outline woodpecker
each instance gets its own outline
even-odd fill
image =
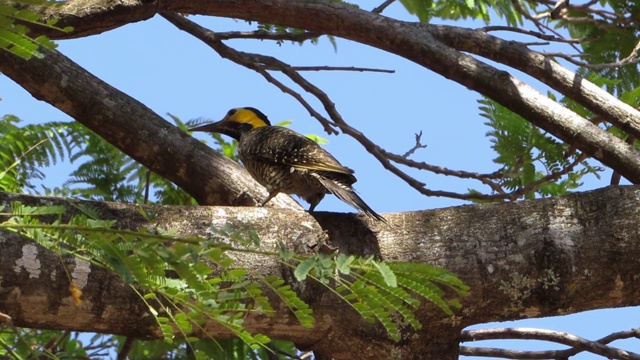
[[[296,194],[310,204],[309,213],[313,211],[326,194],[333,194],[343,201],[374,219],[387,223],[386,219],[369,207],[355,191],[351,185],[357,181],[353,170],[342,165],[329,153],[312,140],[290,129],[278,126],[272,126],[266,115],[252,107],[230,109],[221,121],[188,129],[192,131],[212,132],[224,134],[238,141],[238,156],[251,176],[268,190],[269,194],[261,203],[261,207],[279,193]]]

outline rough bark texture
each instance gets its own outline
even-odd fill
[[[302,295],[312,306],[317,324],[313,329],[302,328],[284,308],[273,318],[247,317],[247,329],[295,342],[303,348],[310,348],[339,359],[401,358],[406,359],[456,359],[459,331],[468,325],[501,320],[560,315],[593,309],[640,305],[640,262],[640,231],[636,225],[640,216],[640,187],[610,187],[605,189],[558,198],[494,205],[476,205],[426,211],[385,215],[393,226],[371,222],[362,215],[321,213],[315,215],[317,222],[307,213],[293,210],[244,207],[151,207],[146,211],[157,214],[153,225],[179,229],[179,233],[206,235],[207,227],[229,222],[238,227],[256,229],[265,247],[271,247],[278,240],[285,240],[292,248],[303,249],[327,236],[329,243],[344,252],[379,256],[386,260],[427,263],[447,268],[459,275],[472,289],[471,295],[463,299],[464,308],[453,317],[447,317],[427,303],[417,313],[425,328],[418,333],[406,332],[402,342],[396,344],[389,340],[379,326],[366,324],[350,309],[328,293],[310,285]],[[29,241],[6,232],[0,232],[0,311],[10,315],[17,326],[109,332],[151,338],[159,335],[144,307],[127,287],[111,274],[71,259],[63,261],[83,290],[84,303],[77,308],[68,296],[68,282],[59,259]],[[138,205],[99,203],[108,216],[118,220],[121,227],[132,229],[150,225],[139,214]],[[238,259],[253,272],[282,274],[283,269],[272,259],[238,254]],[[0,194],[0,204],[7,205],[14,200],[33,205],[56,203],[69,204],[63,199]],[[210,323],[206,330],[214,337],[228,337],[228,332]]]

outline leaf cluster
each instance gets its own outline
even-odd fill
[[[213,321],[226,328],[253,349],[266,349],[272,340],[263,334],[253,334],[244,329],[244,318],[252,312],[274,317],[274,307],[264,291],[269,291],[282,301],[303,326],[312,328],[314,321],[312,310],[285,281],[277,276],[261,276],[237,267],[230,253],[248,253],[276,258],[284,265],[291,267],[298,281],[310,279],[323,285],[358,312],[368,321],[380,321],[393,340],[400,341],[402,329],[407,325],[416,330],[422,327],[414,314],[424,298],[448,314],[460,306],[455,297],[465,295],[469,289],[450,272],[426,265],[403,263],[383,263],[370,258],[365,259],[342,254],[332,255],[318,253],[311,256],[296,255],[280,243],[277,251],[270,252],[260,248],[260,239],[254,231],[237,230],[230,225],[211,229],[212,237],[205,239],[192,236],[177,236],[175,232],[155,228],[133,231],[117,229],[113,220],[99,220],[100,210],[81,204],[69,204],[81,213],[69,216],[65,206],[52,206],[32,207],[13,202],[6,222],[0,223],[0,229],[13,231],[30,238],[61,256],[74,256],[116,273],[139,295],[155,318],[164,335],[164,341],[171,344],[178,338],[186,339],[190,344],[199,341],[192,336],[207,322]],[[44,223],[39,220],[43,215],[54,216],[58,219]],[[448,299],[443,286],[452,290],[455,296]],[[81,295],[71,293],[79,301]]]
[[[117,337],[99,334],[95,334],[89,338],[86,337],[80,338],[80,333],[76,332],[61,331],[34,329],[24,329],[7,327],[5,328],[0,328],[0,357],[5,356],[12,359],[87,359],[104,358],[109,355],[105,349],[113,347],[117,344]]]
[[[141,230],[136,232],[115,229],[113,221],[93,218],[97,211],[82,205],[75,205],[82,213],[71,216],[67,222],[61,220],[66,210],[64,206],[30,207],[15,203],[11,207],[11,216],[0,228],[18,232],[62,256],[74,256],[107,269],[119,275],[125,283],[138,293],[156,319],[165,336],[164,341],[172,343],[176,333],[191,341],[190,335],[208,321],[213,321],[225,327],[252,347],[264,347],[271,340],[262,334],[251,334],[242,327],[244,317],[249,313],[257,312],[271,316],[274,311],[258,282],[250,279],[244,270],[233,266],[235,261],[226,254],[230,251],[252,252],[247,248],[222,242],[218,236],[208,239],[175,236],[172,232],[158,229]],[[54,215],[58,217],[56,221],[47,224],[40,222],[38,218],[43,215]]]
[[[530,186],[535,185],[535,191],[528,192],[524,197],[528,199],[535,198],[536,195],[544,197],[566,194],[582,185],[581,179],[588,174],[596,174],[604,169],[593,167],[585,161],[580,161],[580,168],[570,171],[558,180],[540,181],[551,174],[560,174],[578,159],[579,154],[569,152],[569,146],[556,139],[508,109],[492,100],[485,98],[479,100],[479,105],[480,114],[488,120],[485,124],[491,129],[486,133],[492,144],[492,148],[498,155],[493,161],[503,166],[502,172],[506,175],[497,181],[500,186],[511,191]]]
[[[73,29],[69,27],[63,29],[55,26],[57,19],[44,20],[41,9],[45,7],[56,6],[60,5],[59,1],[51,0],[17,0],[13,1],[4,1],[0,2],[0,49],[10,52],[25,59],[29,59],[34,56],[40,58],[44,55],[38,50],[40,46],[51,49],[55,48],[55,44],[47,37],[43,35],[33,38],[28,36],[31,27],[45,27],[55,29],[61,31],[68,32]]]
[[[45,178],[44,168],[54,166],[67,159],[77,167],[71,171],[68,179],[59,187],[42,186],[46,195],[71,197],[102,201],[114,201],[132,203],[155,202],[162,204],[197,204],[192,197],[172,183],[154,173],[118,149],[78,122],[46,122],[41,124],[20,126],[20,119],[13,115],[5,115],[0,120],[0,135],[3,139],[3,145],[0,149],[0,190],[17,193],[24,191],[36,192],[36,182]],[[178,126],[185,127],[178,118],[171,116]]]
[[[446,20],[477,19],[487,23],[491,20],[491,15],[497,16],[506,20],[508,25],[515,26],[522,24],[522,15],[518,13],[510,1],[502,0],[458,0],[450,1],[428,0],[401,0],[400,2],[410,14],[415,15],[421,22],[428,23],[434,18]]]
[[[82,146],[84,140],[77,135],[77,129],[82,127],[78,123],[55,122],[34,125],[18,126],[20,119],[13,115],[5,115],[0,120],[0,136],[3,140],[0,150],[0,190],[11,192],[20,192],[24,189],[35,191],[34,180],[42,180],[45,175],[41,168],[55,165],[71,157],[72,153]]]
[[[560,21],[555,24],[556,29],[566,28],[572,38],[583,38],[587,40],[580,43],[584,61],[590,64],[608,64],[615,63],[630,56],[637,59],[637,51],[636,46],[640,41],[640,23],[636,18],[640,11],[640,6],[638,2],[622,0],[608,0],[605,8],[616,14],[616,19],[601,18],[578,7],[571,10],[568,16],[572,18],[580,19],[580,21]],[[625,65],[612,67],[593,68],[588,71],[607,79],[616,79],[603,85],[610,92],[619,96],[623,93],[631,91],[640,83],[640,72],[636,62]]]
[[[379,321],[393,340],[398,341],[402,340],[402,330],[407,327],[417,331],[421,329],[422,325],[415,316],[415,312],[421,304],[420,298],[430,302],[449,315],[453,315],[453,310],[461,306],[457,297],[466,295],[470,289],[450,272],[424,264],[394,262],[388,263],[377,261],[372,258],[360,258],[343,254],[331,255],[319,253],[300,261],[293,274],[300,281],[311,278],[324,285],[355,310],[367,321],[371,323]],[[448,298],[443,287],[449,288],[455,296]]]

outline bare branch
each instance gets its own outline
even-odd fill
[[[640,328],[636,328],[628,330],[622,331],[610,334],[596,341],[602,344],[607,344],[617,340],[625,339],[630,338],[635,338],[640,339]]]
[[[403,153],[402,157],[407,158],[412,155],[415,151],[419,149],[425,148],[429,145],[423,144],[421,142],[422,131],[419,131],[421,132],[415,134],[415,145],[404,154]]]
[[[400,155],[392,153],[380,148],[379,151],[387,158],[397,163],[417,169],[431,172],[443,175],[469,179],[474,179],[478,180],[483,179],[498,179],[506,177],[500,170],[489,174],[482,174],[458,170],[454,170],[409,159],[403,155]]]
[[[578,55],[570,55],[562,53],[547,53],[541,52],[542,55],[549,57],[558,57],[566,60],[575,65],[585,68],[598,70],[603,69],[616,68],[637,63],[640,62],[640,57],[638,57],[638,51],[640,51],[640,42],[638,42],[627,57],[624,58],[617,62],[612,63],[594,64],[578,61],[574,59],[574,57],[583,56],[582,54]]]
[[[523,9],[521,3],[515,0],[510,1],[518,13],[519,13],[526,19],[530,21],[538,28],[541,33],[545,33],[545,30],[553,34],[559,38],[565,38],[560,33],[553,28],[541,22],[539,17],[533,16]],[[578,47],[574,44],[569,44],[575,49],[573,50],[579,51]],[[548,17],[551,13],[546,13]]]
[[[263,55],[246,53],[238,51],[229,47],[216,37],[216,33],[205,28],[195,23],[176,13],[160,13],[163,17],[180,29],[190,34],[204,42],[217,52],[223,57],[241,65],[247,67],[256,71],[263,75],[267,80],[275,85],[283,91],[297,99],[311,114],[319,120],[323,126],[325,131],[330,134],[337,134],[337,131],[333,128],[334,124],[329,120],[323,117],[314,110],[312,106],[305,101],[300,95],[267,73],[266,69],[270,69],[269,64],[280,64],[279,60]]]
[[[483,348],[460,346],[460,355],[473,356],[498,357],[512,359],[565,359],[580,352],[586,351],[610,358],[630,360],[640,360],[640,354],[605,345],[602,340],[592,341],[568,333],[543,329],[527,328],[493,328],[489,329],[467,330],[461,332],[461,342],[485,340],[521,339],[530,340],[540,340],[549,341],[571,346],[572,349],[547,351],[520,351],[492,348]],[[634,336],[638,337],[637,329],[631,331],[613,334],[612,338],[602,338],[612,341],[621,338]]]
[[[220,16],[272,23],[342,37],[394,53],[493,99],[543,129],[594,157],[606,165],[618,169],[629,181],[640,183],[640,158],[632,147],[586,122],[581,116],[554,101],[509,73],[480,60],[470,54],[487,54],[489,59],[502,58],[498,61],[530,74],[572,98],[582,103],[589,109],[618,123],[623,130],[640,136],[640,127],[637,123],[637,111],[630,112],[622,102],[584,79],[577,79],[575,73],[536,54],[525,47],[518,49],[517,44],[492,37],[484,33],[485,37],[473,36],[473,31],[440,25],[401,22],[337,2],[311,2],[300,0],[289,0],[282,2],[255,0],[248,3],[229,0],[210,1],[202,0],[179,0],[157,3],[130,0],[116,8],[121,18],[114,18],[112,7],[105,8],[102,3],[82,8],[90,14],[92,21],[78,22],[78,10],[65,4],[57,14],[60,19],[59,26],[76,25],[83,30],[73,35],[102,32],[132,21],[149,17],[160,11]],[[95,24],[95,18],[103,22],[89,30],[85,23]],[[452,41],[465,44],[468,49],[450,45]],[[461,32],[471,36],[459,38]],[[384,37],[377,36],[378,33],[385,33]],[[441,30],[446,29],[448,34],[443,34]],[[76,5],[78,1],[69,1]],[[497,46],[499,53],[494,52]]]
[[[506,31],[518,33],[531,36],[545,40],[562,43],[567,43],[571,44],[580,43],[594,39],[594,37],[586,37],[575,39],[569,39],[561,37],[555,35],[551,35],[545,34],[541,32],[514,27],[506,26],[485,26],[487,27],[478,28],[477,30],[486,32],[495,31]],[[545,45],[549,43],[539,43]]]
[[[402,179],[408,184],[422,194],[428,196],[439,196],[465,200],[499,201],[506,200],[514,201],[528,193],[535,191],[540,185],[550,181],[554,181],[573,170],[587,155],[582,155],[570,165],[558,171],[551,173],[532,183],[508,193],[498,184],[490,179],[504,178],[506,175],[499,171],[491,174],[483,174],[449,169],[411,160],[404,156],[391,153],[383,149],[368,138],[358,130],[352,127],[344,120],[327,94],[305,79],[289,65],[275,58],[259,54],[241,52],[229,47],[216,38],[216,33],[204,28],[177,14],[169,13],[160,14],[178,27],[205,42],[223,57],[255,71],[262,75],[265,79],[300,102],[311,115],[320,121],[329,133],[336,133],[333,127],[337,127],[343,132],[356,140],[383,165],[383,167]],[[444,175],[477,180],[491,188],[496,194],[488,195],[473,193],[459,193],[427,189],[426,184],[409,175],[391,163],[391,161],[414,168]],[[301,95],[272,76],[266,70],[277,70],[282,72],[303,89],[316,97],[323,105],[332,120],[327,119],[315,110]]]
[[[396,0],[386,0],[386,1],[377,7],[370,12],[379,14],[383,12],[385,8],[392,4]]]
[[[610,185],[619,185],[620,183],[621,178],[621,174],[618,172],[614,170],[611,178]],[[636,138],[632,135],[628,135],[626,139],[625,140],[626,143],[632,145],[635,143]]]
[[[290,66],[291,69],[297,71],[343,71],[366,72],[370,72],[391,73],[395,73],[395,70],[380,69],[374,68],[349,67],[324,66]]]
[[[263,30],[258,30],[256,31],[233,31],[216,33],[217,38],[221,40],[238,39],[252,39],[263,40],[286,41],[298,42],[301,43],[308,40],[322,36],[322,34],[311,32],[294,33],[288,32],[271,32]]]
[[[120,349],[117,355],[117,360],[126,360],[129,352],[130,352],[133,347],[134,344],[136,339],[132,337],[127,337],[124,343]]]

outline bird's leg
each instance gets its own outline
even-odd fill
[[[315,208],[323,198],[325,194],[321,193],[319,193],[305,198],[305,201],[309,202],[310,206],[308,212],[312,214]]]
[[[274,197],[278,194],[278,191],[271,191],[267,197],[266,199],[261,202],[260,206],[263,206]]]

